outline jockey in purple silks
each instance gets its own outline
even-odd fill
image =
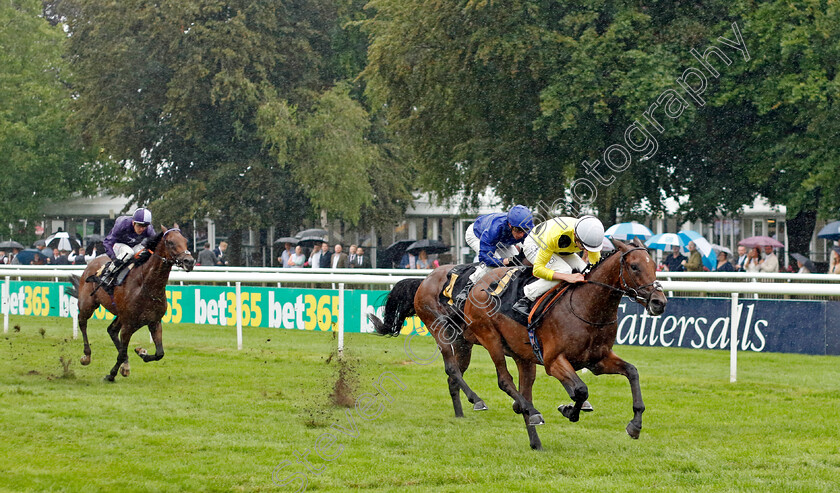
[[[152,214],[148,209],[139,208],[130,216],[122,216],[118,217],[113,228],[103,242],[107,254],[112,260],[110,267],[103,272],[101,283],[106,286],[112,285],[116,277],[115,275],[126,262],[137,252],[143,249],[145,240],[153,238],[156,234],[151,224],[152,220]]]

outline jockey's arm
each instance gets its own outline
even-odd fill
[[[480,240],[479,261],[484,263],[486,266],[497,267],[504,265],[501,259],[499,259],[494,256],[496,250],[497,236],[489,229],[482,233]]]

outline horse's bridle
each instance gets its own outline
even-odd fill
[[[594,284],[632,298],[647,309],[652,297],[655,292],[663,290],[660,283],[655,280],[649,283],[639,286],[633,287],[629,286],[624,276],[625,264],[625,256],[634,251],[647,249],[643,247],[635,247],[621,253],[619,264],[619,275],[620,287],[618,287],[595,281],[587,280],[586,283]],[[584,319],[575,312],[572,297],[574,290],[570,294],[570,311],[580,320],[588,324],[598,326],[604,326],[616,323],[618,319],[608,322],[591,322]]]
[[[152,250],[152,255],[161,259],[167,265],[171,266],[176,265],[182,268],[184,267],[183,263],[185,258],[191,254],[190,250],[185,250],[176,256],[174,260],[167,257],[162,256],[153,251]],[[171,232],[176,231],[180,233],[180,229],[176,228],[172,228],[164,232],[161,238],[161,241],[165,241],[166,236]]]

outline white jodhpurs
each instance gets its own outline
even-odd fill
[[[115,258],[119,259],[124,262],[134,256],[134,254],[138,252],[144,248],[141,244],[136,245],[135,247],[131,247],[125,244],[119,243],[115,243],[113,247]]]
[[[586,262],[578,255],[573,253],[561,255],[554,253],[546,264],[546,268],[555,272],[566,274],[570,274],[575,270],[582,272],[586,267]],[[524,295],[534,302],[540,296],[558,284],[561,281],[539,279],[524,287]],[[523,250],[526,257],[532,264],[534,263],[540,248],[529,235],[525,240],[523,246]]]
[[[468,246],[478,255],[480,248],[480,239],[476,235],[474,231],[474,223],[467,228],[465,235],[465,240]],[[515,246],[497,245],[495,250],[494,257],[501,259],[515,256],[519,253]],[[495,267],[488,266],[482,262],[473,273],[470,277],[470,282],[475,283]]]

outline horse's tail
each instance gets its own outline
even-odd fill
[[[70,277],[70,282],[72,286],[66,293],[71,297],[78,298],[80,278],[78,275],[72,274]]]
[[[404,320],[409,317],[415,315],[414,303],[414,299],[420,285],[424,279],[418,278],[410,278],[402,280],[395,284],[393,288],[388,295],[385,306],[384,321],[380,320],[377,316],[369,313],[368,318],[374,326],[376,334],[380,335],[399,336]]]

